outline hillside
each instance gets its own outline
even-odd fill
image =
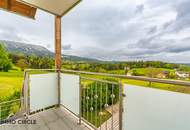
[[[3,44],[9,53],[16,54],[32,55],[43,56],[48,56],[53,57],[54,55],[55,54],[46,48],[42,46],[38,45],[33,45],[25,43],[19,42],[10,41],[0,40],[0,44]],[[94,59],[83,57],[68,55],[64,55],[61,57],[65,60],[71,61],[84,62],[97,62],[100,60]]]
[[[38,45],[34,45],[18,42],[10,41],[0,40],[0,43],[3,44],[9,53],[13,53],[29,55],[45,56],[53,56],[53,53],[44,47]]]

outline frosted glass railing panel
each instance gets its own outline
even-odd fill
[[[57,79],[57,74],[55,73],[51,73],[47,74],[40,74],[30,75],[30,112],[31,112],[48,107],[54,105],[56,105],[58,102]]]
[[[61,104],[71,111],[72,112],[77,115],[79,115],[79,76],[75,75],[65,74],[61,74]]]
[[[189,113],[190,107],[190,95],[186,94],[179,93],[166,91],[155,89],[148,88],[129,85],[125,85],[125,92],[126,96],[124,99],[124,116],[123,114],[124,121],[123,119],[124,130],[190,130],[190,111]]]

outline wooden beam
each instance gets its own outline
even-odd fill
[[[15,0],[0,0],[0,9],[1,9],[11,12],[24,16],[30,18],[34,19],[35,17],[36,12],[37,8],[32,7],[28,5],[21,3]]]
[[[61,68],[61,17],[59,16],[55,16],[55,68],[58,70],[62,69]]]
[[[57,70],[57,75],[58,73],[57,77],[57,81],[58,87],[57,85],[58,92],[57,90],[58,94],[58,107],[60,106],[61,102],[60,98],[61,98],[60,94],[61,96],[60,91],[61,91],[60,86],[61,85],[60,82],[61,78],[60,80],[61,66],[61,57],[62,59],[61,52],[61,17],[59,16],[55,16],[55,67]]]

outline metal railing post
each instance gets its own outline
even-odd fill
[[[82,118],[81,120],[82,116],[82,107],[81,103],[83,103],[81,101],[83,100],[81,99],[82,97],[81,93],[82,95],[82,91],[81,78],[79,74],[79,125],[81,125],[81,122]]]
[[[122,130],[123,124],[122,126],[123,120],[123,87],[121,79],[120,78],[119,85],[119,130]]]
[[[60,107],[61,101],[61,71],[59,69],[57,72],[57,83],[58,97],[58,107]]]
[[[23,105],[24,109],[24,112],[29,115],[30,111],[30,105],[29,90],[29,85],[30,81],[28,71],[25,71],[25,76],[23,86],[23,101],[24,105],[23,103],[24,107]]]

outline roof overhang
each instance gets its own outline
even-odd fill
[[[37,9],[29,5],[24,4],[19,2],[15,0],[0,0],[0,9],[1,9],[15,13],[26,17],[34,19],[35,17],[36,11]]]
[[[80,2],[82,0],[16,0],[25,4],[27,4],[36,8],[38,8],[45,11],[55,15],[58,16],[62,16],[64,15]]]

